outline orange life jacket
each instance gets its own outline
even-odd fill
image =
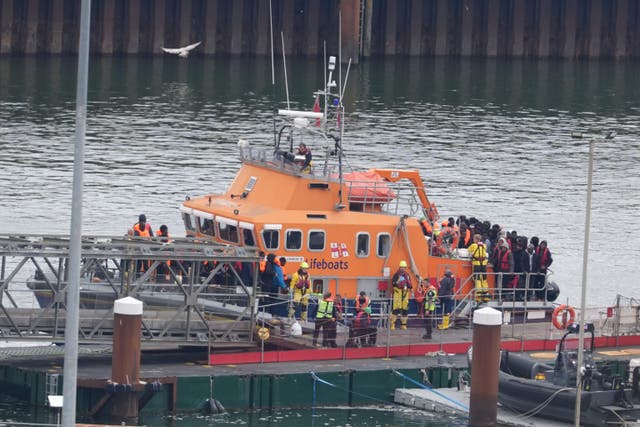
[[[426,235],[430,236],[433,234],[433,230],[431,225],[430,222],[425,219],[426,220],[421,221],[421,224],[424,229],[424,230],[426,233]]]
[[[417,303],[422,303],[424,300],[426,292],[426,290],[423,284],[419,283],[414,292],[414,298]]]
[[[367,296],[363,297],[365,298],[365,301],[361,303],[361,299],[359,295],[357,299],[356,297],[356,305],[355,307],[357,312],[364,310],[365,308],[369,306],[370,302],[370,298]]]
[[[469,243],[471,239],[471,234],[469,229],[466,229],[464,238],[463,240],[465,247],[468,247],[470,243]]]
[[[151,237],[152,235],[151,228],[149,224],[145,224],[145,226],[144,230],[141,230],[140,227],[139,223],[136,223],[133,228],[134,232],[136,232],[138,236],[145,237]]]

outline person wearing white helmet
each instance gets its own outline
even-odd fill
[[[408,313],[408,305],[412,290],[411,278],[407,269],[408,266],[405,260],[400,261],[398,270],[392,278],[393,296],[392,313],[390,317],[390,329],[395,329],[395,324],[398,317],[400,317],[401,323],[401,329],[407,329]]]
[[[294,318],[299,318],[305,321],[307,320],[307,309],[309,300],[309,296],[311,292],[310,286],[311,280],[308,272],[309,264],[304,260],[300,265],[298,270],[292,275],[290,283],[290,288],[292,292],[292,300],[293,304],[289,311],[289,317]]]

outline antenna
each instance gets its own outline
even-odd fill
[[[342,21],[341,8],[338,13],[339,17],[339,50],[338,54],[339,62],[339,74],[338,85],[339,83],[338,90],[338,94],[340,101],[342,98],[342,30],[341,32],[342,26]]]
[[[272,0],[269,0],[269,12],[270,34],[270,40],[271,50],[270,54],[271,58],[271,65],[272,85],[273,119],[273,127],[274,147],[277,143],[277,137],[276,114],[276,107],[275,103],[276,99],[275,80],[274,52],[273,29]]]
[[[288,87],[287,71],[286,64],[286,58],[284,40],[283,32],[281,30],[281,39],[282,49],[283,63],[285,82],[286,95],[287,103],[287,109],[291,109],[290,108],[289,92]]]
[[[342,95],[343,91],[341,82],[342,76],[341,68],[342,60],[342,19],[341,10],[339,10],[339,61],[339,85],[338,89],[339,93],[338,111],[339,127],[340,125],[339,136],[339,141],[337,141],[338,158],[339,178],[339,201],[336,207],[338,209],[344,209],[342,190],[343,184],[342,155],[342,142],[344,127],[342,115],[343,106],[342,105]]]
[[[323,43],[324,68],[324,78],[323,83],[325,85],[323,89],[324,93],[324,117],[325,119],[324,128],[326,132],[328,126],[327,113],[328,113],[327,108],[327,89],[328,91],[327,84],[327,58],[326,39]]]

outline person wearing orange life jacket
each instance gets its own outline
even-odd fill
[[[265,272],[266,268],[267,261],[265,252],[263,251],[259,251],[258,255],[260,259],[259,266],[258,264],[259,272],[259,279],[264,272]]]
[[[471,241],[472,237],[471,232],[468,227],[466,223],[462,222],[460,225],[459,233],[460,239],[459,237],[459,242],[457,246],[459,248],[468,248],[472,242]]]
[[[155,233],[156,237],[158,237],[158,240],[164,242],[169,242],[169,236],[168,229],[167,225],[162,224],[160,227]]]
[[[307,319],[307,311],[310,293],[311,293],[311,279],[308,272],[309,264],[304,260],[300,265],[298,270],[292,275],[290,282],[290,287],[292,294],[293,307],[289,311],[289,317],[294,318],[299,318],[306,321]]]
[[[449,250],[451,252],[456,249],[457,249],[459,244],[460,238],[460,232],[458,227],[455,223],[454,217],[450,217],[448,220],[448,225],[449,227],[452,231],[452,237],[451,244]]]
[[[412,290],[411,277],[406,269],[408,266],[405,260],[400,261],[398,270],[392,278],[393,293],[392,308],[392,313],[390,316],[390,328],[391,330],[395,329],[395,324],[398,317],[400,317],[401,323],[401,329],[407,329],[408,313],[408,305]]]
[[[365,309],[370,306],[371,301],[369,297],[367,296],[365,291],[361,291],[358,297],[356,298],[355,303],[356,318],[357,320],[361,319],[364,314],[365,316]]]
[[[147,223],[146,214],[140,214],[138,219],[138,223],[133,226],[133,235],[136,236],[146,238],[150,238],[154,236],[151,226]],[[137,267],[139,272],[143,272],[147,270],[151,266],[152,262],[148,261],[139,260],[137,263]]]
[[[468,249],[469,255],[471,256],[472,270],[474,278],[475,288],[475,298],[477,302],[488,302],[490,299],[487,280],[487,271],[488,257],[486,247],[482,241],[482,236],[476,233],[473,237],[474,243],[471,244]]]
[[[433,228],[431,224],[425,217],[421,217],[419,222],[422,229],[424,235],[427,236],[431,237],[433,234]]]
[[[417,307],[417,313],[419,318],[424,318],[424,302],[426,294],[427,289],[424,285],[422,280],[419,280],[414,293],[414,300]]]
[[[453,249],[457,247],[457,242],[456,233],[453,227],[449,225],[449,221],[443,221],[440,230],[440,232],[437,237],[437,244],[440,248],[440,253],[443,255],[450,253]]]
[[[133,227],[134,235],[142,237],[153,237],[154,235],[150,225],[147,223],[146,214],[140,214],[138,221]]]

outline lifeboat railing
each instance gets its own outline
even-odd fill
[[[410,182],[401,181],[397,182],[353,180],[345,179],[344,184],[346,188],[347,200],[353,210],[359,210],[370,213],[378,213],[394,215],[406,215],[414,217],[426,216],[425,209],[420,199],[417,188]]]
[[[292,174],[309,175],[320,178],[338,180],[337,173],[338,165],[331,161],[331,150],[327,147],[325,156],[315,156],[309,172],[302,172],[299,165],[295,160],[291,160],[292,153],[288,151],[276,150],[253,146],[248,142],[244,140],[240,140],[238,144],[240,149],[239,151],[240,159],[243,162],[265,166],[275,170],[285,171]]]
[[[500,306],[510,303],[522,302],[523,322],[526,322],[528,315],[528,304],[535,303],[538,311],[540,305],[552,307],[552,303],[549,299],[549,278],[552,274],[551,270],[550,273],[544,276],[544,281],[541,287],[532,287],[533,278],[539,274],[527,272],[521,273],[486,272],[488,281],[491,277],[495,286],[489,290],[490,296],[490,301],[494,301]],[[454,306],[452,314],[452,320],[470,324],[471,314],[472,309],[479,299],[481,300],[480,289],[475,288],[475,275],[472,274],[463,279],[454,295]],[[503,286],[505,276],[524,278],[524,286],[512,288]],[[465,293],[463,289],[471,289]]]

